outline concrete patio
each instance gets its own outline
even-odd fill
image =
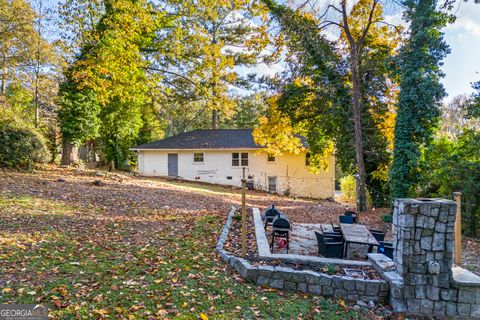
[[[292,226],[292,230],[290,234],[290,249],[288,253],[309,256],[318,256],[318,246],[316,237],[314,231],[318,231],[321,232],[321,224],[293,223]],[[366,260],[366,256],[368,249],[367,245],[350,244],[346,259],[361,260]],[[278,247],[280,240],[275,239],[276,244],[274,249],[274,253],[279,254],[286,254],[287,252],[286,247],[280,248]],[[270,240],[269,233],[270,235],[270,228],[267,228],[266,233]]]

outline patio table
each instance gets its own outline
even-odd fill
[[[345,240],[344,253],[344,257],[347,258],[348,248],[349,244],[352,243],[370,245],[379,246],[380,244],[370,232],[365,225],[357,224],[342,224],[341,222],[340,227],[341,231]]]

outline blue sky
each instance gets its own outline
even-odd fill
[[[456,13],[457,19],[455,23],[448,25],[445,29],[445,38],[451,49],[451,54],[445,59],[443,69],[446,76],[442,81],[448,94],[446,101],[450,101],[454,96],[472,93],[471,82],[480,81],[480,4],[474,4],[473,0],[469,0],[466,3],[460,0]],[[265,65],[260,65],[254,68],[242,68],[238,71],[247,73],[254,72],[261,74],[267,74],[271,75],[283,69],[281,64],[277,64],[269,66]],[[392,7],[385,10],[389,20],[394,23],[401,23],[401,10],[397,7]],[[54,7],[57,3],[57,0],[47,0],[47,5]],[[39,0],[30,0],[34,3]]]
[[[445,63],[443,69],[446,75],[442,81],[448,94],[447,101],[459,94],[467,94],[472,93],[471,82],[480,81],[480,4],[473,4],[471,0],[469,3],[461,3],[457,13],[457,18],[456,22],[445,29],[445,39],[450,46],[451,50],[451,54],[445,59]]]
[[[447,26],[444,30],[445,38],[451,49],[451,53],[444,61],[443,70],[446,76],[441,80],[448,95],[445,99],[447,102],[457,95],[470,94],[474,91],[471,86],[472,82],[480,81],[480,4],[474,4],[472,0],[466,3],[461,1],[455,11],[457,18],[456,22]],[[261,65],[254,68],[249,68],[247,72],[254,72],[271,75],[283,69],[280,63],[272,66]],[[401,10],[397,7],[390,7],[386,10],[387,20],[395,24],[401,23]],[[330,33],[329,37],[336,37]]]

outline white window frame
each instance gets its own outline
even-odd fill
[[[193,163],[196,164],[204,164],[205,159],[205,155],[204,152],[194,152],[193,155]],[[196,157],[197,155],[201,155],[201,159],[203,160],[200,161],[196,161]]]
[[[248,152],[244,152],[240,153],[240,163],[241,167],[248,167],[249,165],[249,156]],[[244,164],[244,161],[246,161],[246,164]]]
[[[232,167],[238,168],[243,167],[248,167],[249,165],[249,157],[248,152],[232,152]],[[238,161],[238,164],[234,164],[234,161]],[[234,159],[234,155],[237,155],[236,159],[235,157]],[[244,161],[246,161],[246,163],[244,166]]]

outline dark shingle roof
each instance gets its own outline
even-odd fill
[[[252,134],[254,129],[207,129],[205,130],[196,130],[170,137],[160,140],[140,145],[133,148],[134,150],[139,149],[257,149],[262,147],[255,143]],[[305,147],[308,147],[304,137],[300,137]]]
[[[160,140],[140,145],[132,149],[217,149],[240,148],[248,149],[261,147],[255,143],[252,135],[253,129],[218,129],[214,130],[196,130],[170,137]]]

